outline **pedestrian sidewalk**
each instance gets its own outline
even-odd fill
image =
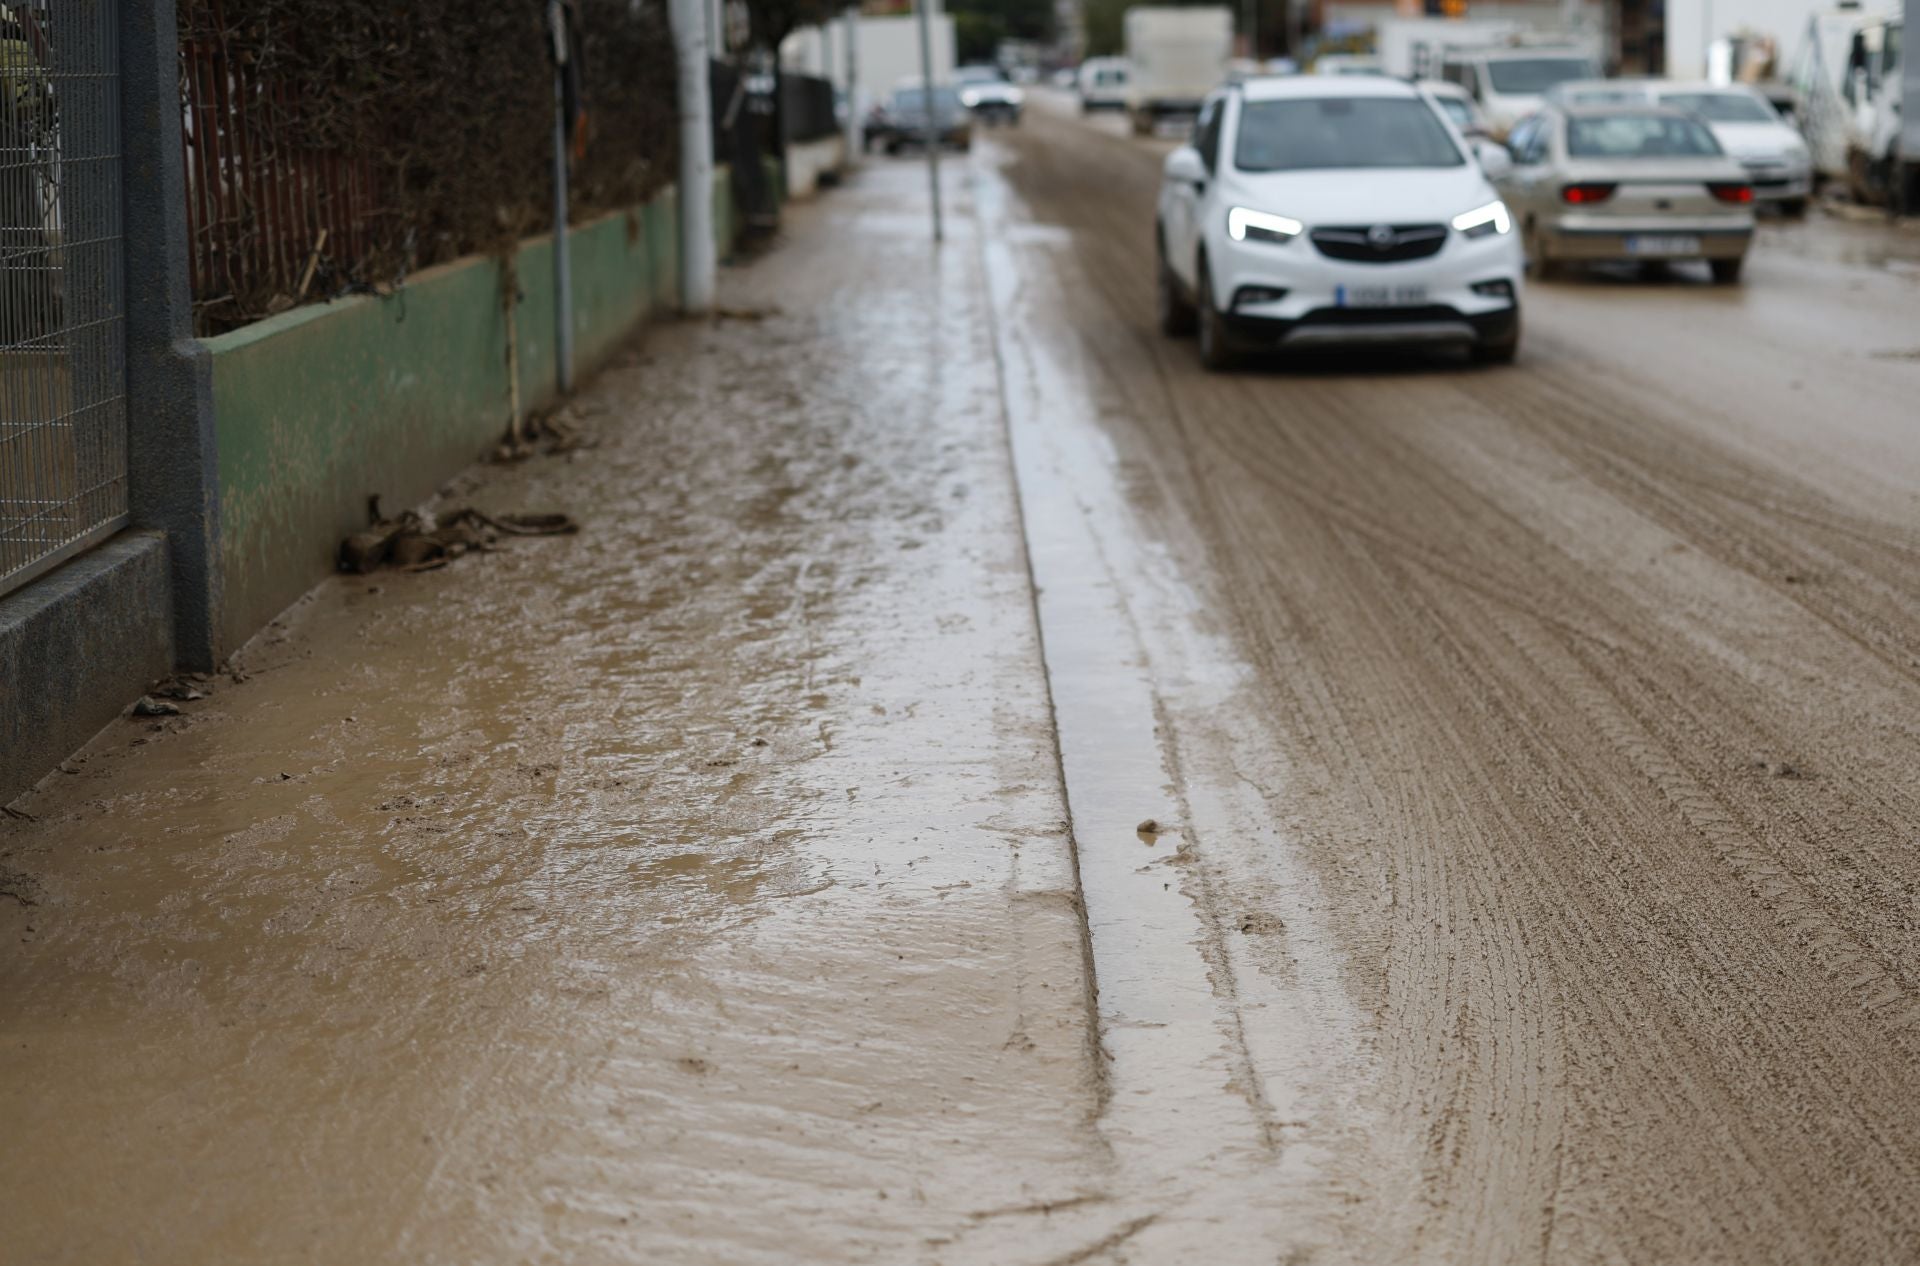
[[[0,820],[0,1212],[13,1262],[1046,1261],[1101,1243],[1126,1217],[1104,1198],[1110,1162],[1094,1126],[1102,1092],[1084,940],[963,167],[948,173],[957,208],[944,249],[928,244],[918,167],[873,163],[823,201],[794,209],[777,249],[724,275],[728,320],[657,328],[577,401],[597,448],[463,475],[446,504],[573,514],[579,537],[521,540],[434,572],[335,578],[316,589],[177,717],[121,721]]]

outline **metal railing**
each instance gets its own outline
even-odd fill
[[[40,4],[0,3],[0,593],[5,593],[125,524],[128,513],[124,295],[122,260],[117,0],[59,0]]]

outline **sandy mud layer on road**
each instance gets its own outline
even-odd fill
[[[323,585],[242,658],[249,678],[162,720],[121,722],[17,807],[38,821],[0,821],[0,1259],[24,1262],[1048,1262],[1111,1239],[1133,1215],[1111,1196],[1075,881],[974,251],[932,253],[910,171],[791,212],[778,250],[725,276],[730,321],[657,329],[582,396],[577,411],[598,447],[464,478],[454,500],[495,511],[564,510],[583,524],[578,537],[526,540],[430,574],[341,578]]]
[[[1919,361],[1876,352],[1920,345],[1920,290],[1903,270],[1831,262],[1846,251],[1760,249],[1742,289],[1602,276],[1531,288],[1521,365],[1490,372],[1443,360],[1322,360],[1213,377],[1152,329],[1151,233],[1158,154],[1037,110],[1001,154],[1027,224],[1024,291],[1050,296],[1029,329],[1075,366],[1131,504],[1114,531],[1134,531],[1186,568],[1200,621],[1229,637],[1248,667],[1241,704],[1265,719],[1252,766],[1194,761],[1184,781],[1201,792],[1251,780],[1308,868],[1368,1031],[1353,1073],[1365,1144],[1332,1123],[1303,1137],[1329,1152],[1319,1256],[1369,1262],[1899,1262],[1920,1259],[1920,498]],[[1228,878],[1247,870],[1254,837],[1215,833],[1197,842],[1194,865]],[[1165,733],[1204,735],[1218,723],[1176,703],[1191,685],[1174,682]],[[1289,972],[1286,936],[1274,935],[1274,972]]]

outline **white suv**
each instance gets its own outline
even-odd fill
[[[1451,343],[1468,345],[1479,360],[1510,362],[1519,347],[1523,253],[1510,215],[1481,166],[1506,159],[1497,145],[1476,151],[1417,88],[1386,77],[1344,76],[1252,80],[1215,92],[1204,103],[1192,140],[1166,159],[1157,223],[1160,325],[1169,336],[1198,331],[1202,361],[1210,368],[1226,368],[1242,352],[1362,343]]]

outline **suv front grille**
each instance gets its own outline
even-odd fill
[[[1416,225],[1336,226],[1316,228],[1310,232],[1311,241],[1324,256],[1345,261],[1368,263],[1391,263],[1425,258],[1436,254],[1444,244],[1448,231],[1444,224],[1414,224]]]

